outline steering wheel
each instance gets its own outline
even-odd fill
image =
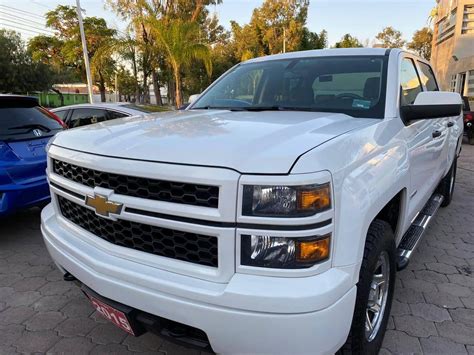
[[[343,93],[336,96],[337,99],[357,99],[364,100],[364,97],[361,96],[356,94],[350,93]]]

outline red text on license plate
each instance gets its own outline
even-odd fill
[[[94,307],[101,315],[120,328],[133,335],[135,335],[129,322],[127,318],[124,313],[112,307],[97,299],[92,296],[88,295],[91,302]]]

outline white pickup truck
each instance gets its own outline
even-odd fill
[[[369,49],[334,49],[289,53],[253,59],[233,67],[184,110],[161,114],[144,119],[125,118],[58,133],[48,147],[48,174],[53,202],[42,211],[42,231],[47,248],[67,280],[76,280],[99,312],[127,332],[137,335],[149,330],[183,343],[221,353],[333,353],[337,351],[374,354],[381,346],[390,311],[397,268],[404,268],[439,206],[448,206],[452,197],[463,130],[460,95],[440,91],[429,62],[401,50]]]

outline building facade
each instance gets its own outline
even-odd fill
[[[441,89],[445,90],[458,92],[464,96],[474,97],[474,0],[437,0],[437,14],[434,19],[435,23],[434,27],[431,60],[440,82]]]

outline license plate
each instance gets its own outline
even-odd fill
[[[135,334],[126,315],[122,312],[101,301],[93,296],[87,294],[94,308],[105,318],[121,329],[135,336]]]

